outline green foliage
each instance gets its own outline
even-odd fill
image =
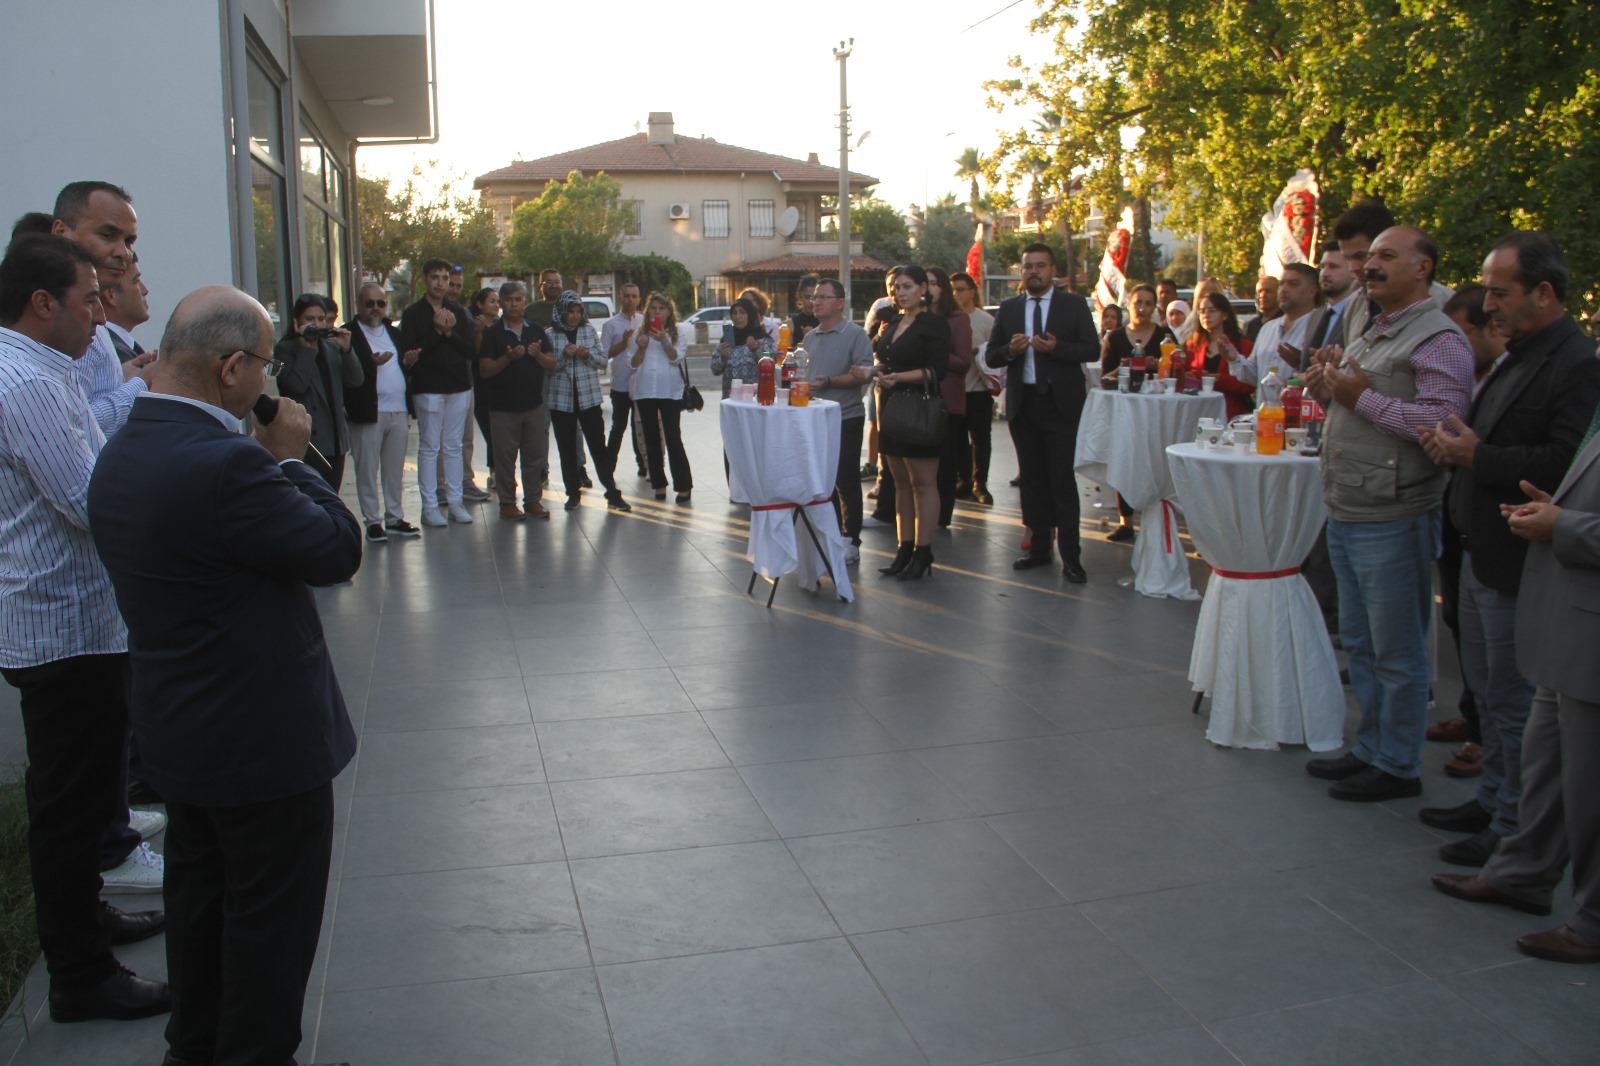
[[[1577,292],[1591,289],[1600,270],[1600,236],[1589,201],[1600,173],[1600,140],[1591,135],[1600,98],[1600,39],[1592,31],[1593,6],[1572,0],[1262,0],[1216,3],[1208,0],[1084,1],[1040,0],[1034,30],[1054,38],[1054,57],[1034,70],[1013,59],[1014,76],[989,83],[995,107],[1013,106],[1060,119],[1055,129],[1033,123],[1002,135],[987,168],[1016,180],[1042,160],[1049,188],[1080,178],[1084,193],[1065,200],[1059,210],[1080,229],[1091,198],[1110,219],[1135,198],[1149,196],[1167,203],[1169,229],[1205,233],[1207,273],[1252,278],[1261,248],[1259,218],[1297,167],[1313,167],[1323,188],[1322,231],[1357,197],[1380,196],[1401,219],[1429,230],[1441,247],[1440,277],[1450,283],[1475,276],[1494,237],[1514,227],[1544,230],[1561,240],[1573,265]]]
[[[874,200],[865,202],[852,202],[850,218],[852,232],[861,235],[864,253],[890,265],[913,262],[910,226],[898,210],[886,203]]]
[[[556,268],[568,277],[580,277],[607,269],[618,251],[629,214],[622,200],[620,182],[603,172],[588,176],[573,170],[564,181],[548,181],[538,199],[520,205],[513,214],[511,230],[506,239],[506,267],[511,274],[527,274]]]
[[[915,253],[916,261],[923,266],[939,266],[951,273],[965,269],[966,257],[974,239],[975,221],[965,205],[958,205],[953,194],[948,194],[939,201],[930,205],[925,211],[913,206],[913,216],[917,223]]]
[[[681,315],[687,315],[696,306],[694,281],[688,269],[678,261],[654,253],[644,256],[617,255],[612,258],[610,269],[617,275],[618,287],[628,282],[639,285],[642,299],[654,291],[664,292],[672,297]]]
[[[456,193],[464,174],[449,180],[430,198],[417,185],[423,171],[419,166],[397,191],[387,179],[358,175],[358,188],[362,267],[393,287],[401,308],[413,298],[414,265],[436,255],[463,266],[469,281],[498,263],[500,252],[492,214],[477,195]]]

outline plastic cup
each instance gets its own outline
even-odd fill
[[[1215,388],[1216,376],[1203,376],[1201,379],[1201,393],[1211,393],[1215,392]]]

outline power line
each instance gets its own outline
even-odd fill
[[[966,32],[992,19],[1023,2],[1023,0],[1014,0],[999,10],[994,12],[990,15],[967,27],[962,32]]]

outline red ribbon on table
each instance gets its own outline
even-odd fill
[[[782,503],[766,505],[752,506],[753,512],[789,509],[797,509],[802,506],[811,507],[831,502],[832,495],[816,499],[805,504],[793,503]]]
[[[1290,576],[1300,573],[1302,569],[1299,565],[1290,568],[1273,571],[1251,572],[1223,570],[1215,567],[1210,567],[1212,573],[1227,578],[1249,580],[1265,580]]]
[[[1173,551],[1171,529],[1175,521],[1171,505],[1166,499],[1161,500],[1163,511],[1163,530],[1165,542],[1165,552],[1170,555]]]

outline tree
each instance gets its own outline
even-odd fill
[[[969,207],[977,208],[981,200],[979,177],[984,174],[985,160],[978,148],[969,146],[963,149],[962,155],[955,160],[958,168],[954,176],[970,178]]]
[[[994,105],[1060,114],[1063,124],[1052,136],[1027,126],[1001,136],[992,165],[1016,173],[1032,150],[1044,152],[1056,188],[1080,178],[1087,196],[1076,196],[1068,217],[1081,226],[1089,198],[1111,219],[1129,202],[1152,197],[1168,205],[1168,226],[1205,236],[1208,272],[1253,278],[1261,247],[1260,217],[1296,168],[1313,167],[1323,190],[1323,228],[1359,196],[1379,196],[1403,220],[1426,228],[1441,246],[1440,276],[1450,282],[1474,276],[1493,237],[1513,227],[1542,229],[1562,241],[1574,266],[1578,292],[1591,286],[1600,268],[1600,230],[1591,225],[1591,190],[1600,174],[1600,140],[1586,135],[1600,92],[1600,45],[1589,31],[1591,8],[1574,0],[1360,0],[1330,6],[1318,0],[1254,0],[1247,4],[1216,4],[1198,0],[1090,0],[1078,5],[1042,0],[1034,31],[1053,37],[1056,54],[1035,70],[1012,60],[1015,76],[990,82]]]
[[[387,179],[361,175],[356,179],[362,248],[362,268],[393,288],[400,303],[412,299],[414,267],[434,255],[462,266],[470,278],[498,263],[500,255],[492,214],[479,197],[456,195],[457,182],[466,180],[463,174],[446,181],[434,196],[426,198],[417,185],[423,171],[419,166],[397,191]]]
[[[864,254],[891,265],[911,262],[913,258],[909,224],[900,212],[885,202],[869,199],[852,205],[851,218],[852,232],[861,235]]]
[[[537,199],[518,206],[513,214],[511,230],[506,239],[507,267],[514,273],[527,274],[543,270],[558,269],[567,277],[577,278],[607,269],[618,251],[630,212],[622,200],[620,182],[601,171],[589,177],[574,169],[564,181],[549,181]]]
[[[609,268],[617,275],[618,286],[631,282],[639,286],[642,298],[654,291],[664,292],[672,297],[681,315],[685,315],[696,305],[694,281],[687,267],[673,259],[653,253],[645,256],[615,255]]]
[[[975,225],[973,216],[965,206],[957,204],[954,194],[946,194],[943,198],[924,209],[913,206],[912,211],[916,226],[915,257],[920,264],[939,266],[950,272],[964,270],[967,253],[973,242]]]

